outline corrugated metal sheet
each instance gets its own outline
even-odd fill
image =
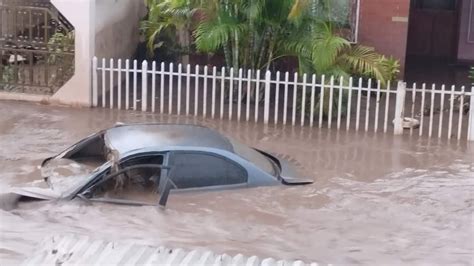
[[[222,266],[227,265],[244,265],[253,266],[257,265],[268,266],[274,265],[283,266],[290,265],[299,266],[306,265],[317,266],[316,263],[307,264],[301,261],[289,261],[270,258],[261,259],[256,256],[247,257],[241,254],[230,256],[226,254],[219,255],[207,250],[196,250],[188,251],[181,249],[170,249],[163,247],[156,247],[131,243],[110,242],[101,240],[95,240],[85,236],[69,235],[67,236],[57,236],[49,237],[43,241],[40,249],[23,263],[23,265],[134,265],[218,265]]]

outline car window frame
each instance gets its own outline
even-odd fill
[[[126,205],[151,206],[155,206],[159,203],[153,204],[143,202],[131,200],[126,200],[109,198],[97,197],[87,197],[86,193],[90,193],[92,189],[94,189],[110,179],[115,177],[120,174],[132,169],[144,167],[142,168],[157,168],[161,169],[161,175],[160,180],[159,191],[161,191],[161,179],[167,179],[170,172],[170,168],[167,164],[169,155],[168,157],[169,152],[148,152],[144,153],[136,154],[125,157],[120,160],[120,165],[130,160],[133,160],[141,157],[156,156],[163,156],[163,160],[162,164],[140,164],[120,169],[120,171],[116,173],[108,174],[104,176],[104,172],[110,171],[111,166],[109,166],[95,176],[95,178],[91,180],[77,192],[75,196],[88,201],[93,202],[104,202],[109,203]]]

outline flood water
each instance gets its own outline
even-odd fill
[[[85,136],[118,122],[171,122],[198,123],[211,127],[244,143],[273,153],[288,155],[316,182],[312,185],[292,187],[281,186],[213,192],[192,193],[171,195],[166,210],[153,207],[133,207],[104,204],[86,205],[83,201],[61,202],[26,202],[13,211],[0,211],[0,265],[15,264],[22,261],[37,249],[43,238],[51,235],[72,234],[90,235],[99,239],[125,241],[132,240],[140,243],[189,249],[204,248],[220,253],[255,255],[285,259],[301,259],[308,262],[339,264],[452,264],[472,265],[474,248],[473,196],[474,188],[474,144],[463,143],[376,134],[351,133],[295,127],[271,126],[204,119],[169,116],[101,109],[79,109],[0,101],[0,192],[6,192],[9,187],[39,178],[38,164],[45,158],[56,154]]]

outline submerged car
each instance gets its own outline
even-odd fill
[[[78,198],[88,201],[95,201],[137,205],[166,205],[170,190],[224,189],[283,184],[292,185],[313,183],[311,179],[301,177],[288,161],[259,150],[251,148],[206,127],[194,125],[164,124],[135,124],[133,125],[120,125],[101,131],[82,140],[55,156],[44,160],[41,165],[42,184],[28,187],[14,188],[11,192],[25,197],[45,200],[60,199],[68,200]]]

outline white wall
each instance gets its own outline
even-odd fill
[[[91,101],[91,73],[90,68],[91,60],[94,55],[95,45],[95,0],[50,0],[55,6],[69,21],[75,27],[75,72],[71,79],[52,96],[51,101],[57,102],[70,105],[89,106]]]
[[[91,106],[91,61],[94,56],[110,58],[129,58],[133,55],[139,40],[139,22],[146,11],[143,0],[50,0],[56,7],[71,23],[75,28],[75,74],[58,92],[51,97],[51,101],[70,105],[87,106]]]

